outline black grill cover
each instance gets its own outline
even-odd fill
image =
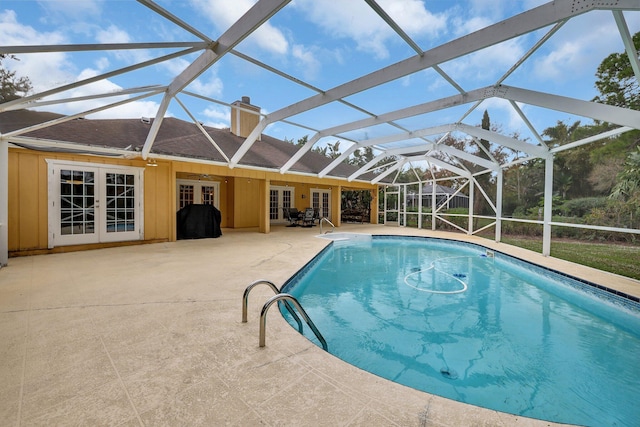
[[[221,218],[221,212],[212,205],[204,204],[192,204],[184,207],[177,212],[177,239],[217,238],[222,235],[220,226]]]

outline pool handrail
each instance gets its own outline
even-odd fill
[[[296,308],[321,344],[322,348],[326,351],[328,351],[328,347],[326,341],[306,312],[302,307],[296,298],[289,294],[285,293],[280,293],[268,299],[261,311],[260,318],[259,345],[261,347],[265,347],[266,314],[272,304],[280,300],[290,301]]]
[[[252,289],[258,285],[263,284],[267,285],[277,294],[282,293],[273,282],[263,279],[258,279],[247,286],[243,294],[242,305],[242,323],[247,323],[248,301],[249,294]],[[303,326],[301,321],[291,306],[287,301],[283,301],[284,305],[288,312],[292,315],[293,319],[297,322],[299,333],[303,334]]]
[[[322,232],[322,225],[323,221],[329,223],[327,224],[331,225],[332,229],[331,231],[327,231],[327,233],[333,232],[335,230],[335,226],[328,218],[324,217],[323,216],[320,220],[319,224],[320,226],[320,234],[324,234]]]

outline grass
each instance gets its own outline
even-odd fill
[[[621,275],[635,279],[640,280],[640,246],[634,245],[595,243],[571,240],[553,239],[551,243],[551,256],[557,258]],[[503,236],[502,241],[508,244],[538,252],[542,252],[542,240],[515,236]]]

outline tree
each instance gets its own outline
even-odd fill
[[[618,182],[612,190],[610,198],[628,200],[632,198],[640,196],[640,147],[638,147],[636,152],[633,152],[629,154],[623,170],[618,176]]]
[[[476,187],[474,197],[474,205],[473,207],[474,215],[479,215],[486,214],[489,212],[486,212],[488,205],[481,191]],[[477,183],[484,191],[487,195],[491,194],[490,188],[491,184],[491,179],[492,177],[490,173],[485,173],[475,177]],[[477,153],[478,157],[489,160],[491,159],[488,153],[491,153],[490,141],[481,138],[478,143],[479,149]],[[489,115],[487,110],[485,110],[481,122],[481,128],[485,130],[491,130],[491,124]],[[478,224],[478,218],[475,218],[474,223],[474,227],[477,228]]]
[[[595,163],[591,172],[588,178],[588,180],[592,187],[598,194],[603,195],[609,194],[612,189],[615,185],[617,181],[617,176],[623,168],[624,160],[617,157],[610,157],[602,159],[602,161]]]
[[[295,144],[297,146],[301,147],[305,145],[308,141],[308,135],[302,136],[304,137],[299,138]]]
[[[610,105],[640,110],[640,86],[638,80],[635,75],[628,56],[625,51],[621,53],[613,53],[603,60],[596,72],[597,81],[594,83],[600,94],[593,99],[594,101]],[[640,49],[640,31],[632,37],[632,39],[637,53]]]
[[[339,152],[340,141],[337,141],[333,143],[329,143],[324,147],[316,147],[311,150],[314,152],[316,152],[321,154],[332,159],[335,159],[341,155],[340,150]]]
[[[3,60],[8,59],[18,60],[18,58],[12,55],[0,54],[0,103],[4,103],[13,100],[18,99],[25,95],[32,89],[32,85],[28,77],[17,77],[15,71],[9,71],[5,69],[2,63]]]
[[[561,152],[556,155],[554,163],[554,186],[558,194],[564,199],[571,197],[588,197],[593,195],[593,191],[589,180],[583,178],[590,176],[592,169],[592,165],[589,154],[591,149],[590,147],[581,146],[570,150],[566,150]],[[583,130],[584,126],[580,126],[581,121],[576,121],[572,124],[568,125],[562,121],[558,121],[556,126],[550,127],[544,130],[542,134],[550,139],[545,142],[552,147],[556,147],[564,145],[586,136]]]
[[[352,156],[349,160],[349,164],[356,166],[363,166],[374,158],[373,149],[370,147],[363,147],[365,148],[355,150]]]
[[[526,162],[509,167],[504,172],[504,186],[506,190],[503,196],[503,205],[505,213],[514,212],[524,213],[529,209],[536,206],[544,191],[544,161],[540,159],[534,159]]]

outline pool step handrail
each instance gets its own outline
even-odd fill
[[[322,217],[319,224],[320,226],[320,234],[323,234],[322,229],[323,229],[322,224],[323,222],[327,222],[332,228],[332,230],[326,232],[326,234],[333,232],[335,230],[335,226],[328,218],[324,217]]]
[[[322,348],[326,351],[328,351],[328,347],[326,341],[306,312],[295,297],[286,293],[280,293],[268,299],[261,310],[260,319],[259,344],[260,348],[265,346],[265,341],[266,317],[268,310],[273,303],[283,300],[286,302],[291,302],[302,316],[307,324],[321,344]]]
[[[255,287],[262,284],[266,285],[272,289],[275,294],[280,294],[281,290],[272,282],[264,279],[258,279],[247,286],[243,294],[242,305],[242,323],[247,323],[248,301],[250,291]],[[292,315],[293,319],[297,322],[298,328],[299,333],[303,334],[303,326],[301,321],[291,306],[288,301],[283,301],[284,305],[288,312]]]

